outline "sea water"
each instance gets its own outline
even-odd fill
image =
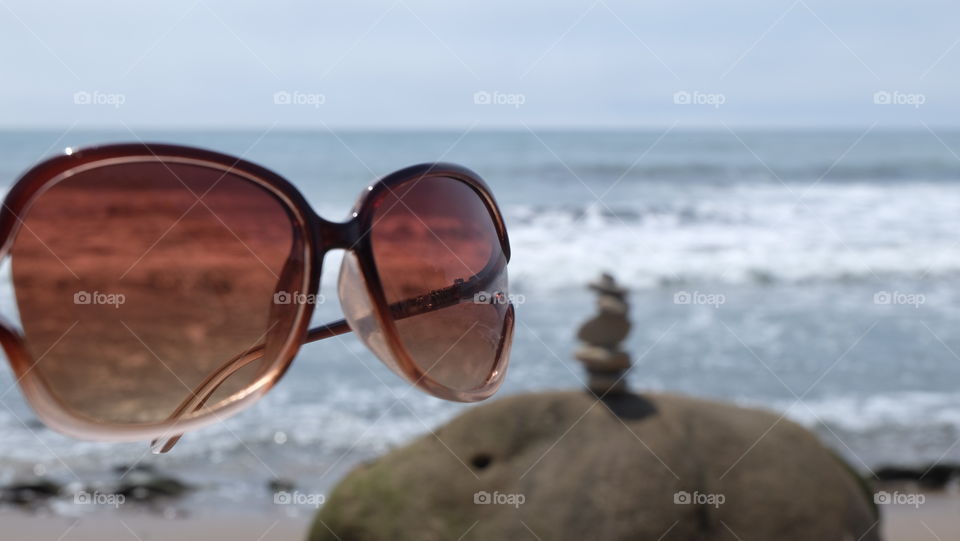
[[[727,131],[567,132],[553,131],[346,132],[252,130],[237,131],[0,132],[0,182],[9,185],[31,164],[68,146],[142,140],[195,145],[246,157],[292,180],[322,216],[340,221],[372,179],[418,162],[451,161],[471,167],[489,183],[506,217],[511,242],[510,287],[519,300],[512,363],[499,397],[522,392],[583,388],[584,372],[572,357],[577,326],[594,312],[594,298],[584,285],[605,270],[630,289],[632,331],[624,346],[635,362],[627,381],[638,391],[677,392],[770,409],[810,428],[864,473],[883,464],[916,464],[960,460],[960,186],[960,133],[919,131]],[[209,501],[248,501],[261,493],[267,478],[292,477],[303,487],[324,491],[350,466],[424,434],[471,406],[445,402],[418,392],[390,372],[351,334],[304,346],[288,374],[266,398],[228,421],[187,435],[170,456],[147,456],[146,444],[83,443],[42,428],[14,386],[0,398],[0,475],[9,480],[36,466],[65,480],[101,475],[106,466],[144,461],[208,481]],[[335,285],[340,254],[326,257],[316,323],[340,317]],[[8,318],[17,318],[6,269],[3,280],[0,311]],[[9,368],[0,368],[0,390],[13,386]]]

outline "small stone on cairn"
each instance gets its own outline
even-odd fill
[[[627,314],[629,308],[626,299],[627,290],[619,286],[610,274],[604,273],[599,280],[589,284],[590,288],[598,293],[598,314],[583,324],[578,331],[577,337],[582,343],[575,353],[575,357],[585,365],[589,378],[588,384],[589,391],[600,397],[628,392],[624,374],[630,367],[630,359],[628,353],[620,349],[620,344],[628,334],[631,326]]]

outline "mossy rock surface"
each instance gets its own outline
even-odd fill
[[[332,492],[316,518],[309,538],[313,541],[419,541],[504,539],[597,540],[818,540],[879,540],[876,511],[855,474],[807,430],[768,412],[667,394],[628,395],[600,402],[584,392],[557,392],[513,396],[471,409],[434,432],[351,472]],[[509,503],[474,503],[477,498]]]

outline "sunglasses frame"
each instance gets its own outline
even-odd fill
[[[32,204],[47,189],[78,172],[108,165],[149,162],[194,165],[216,169],[255,183],[276,197],[289,212],[294,235],[302,235],[303,280],[300,291],[315,296],[319,288],[323,258],[329,250],[342,249],[355,253],[377,323],[384,332],[385,341],[403,377],[426,392],[443,399],[465,402],[484,400],[496,392],[503,380],[508,359],[503,350],[511,345],[514,322],[514,305],[508,306],[496,362],[486,382],[472,391],[458,391],[438,383],[421,370],[404,347],[388,304],[373,253],[370,231],[374,224],[375,203],[402,183],[440,176],[465,183],[479,195],[491,214],[506,262],[510,259],[509,241],[502,215],[488,187],[477,174],[462,166],[446,163],[430,163],[411,166],[389,174],[363,190],[347,222],[331,222],[319,216],[292,183],[272,171],[248,161],[218,152],[177,145],[146,143],[122,143],[84,148],[51,158],[35,166],[22,176],[9,191],[0,212],[0,261],[9,256],[13,243]],[[287,370],[303,344],[351,331],[343,320],[311,329],[309,325],[314,306],[310,303],[300,303],[290,332],[278,355],[254,382],[213,406],[163,421],[137,424],[104,423],[74,412],[62,403],[33,368],[35,364],[21,331],[0,317],[0,343],[9,360],[16,380],[29,404],[43,423],[60,432],[77,438],[111,441],[137,441],[154,438],[167,438],[217,422],[246,408],[273,388]]]

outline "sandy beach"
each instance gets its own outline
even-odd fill
[[[888,541],[917,541],[926,539],[935,540],[960,539],[960,495],[954,493],[924,493],[925,501],[919,506],[904,504],[884,505],[881,511],[883,517],[881,524],[884,539]]]
[[[143,541],[176,539],[180,541],[224,541],[228,540],[283,541],[306,539],[312,518],[308,512],[296,517],[255,513],[204,512],[204,516],[167,518],[163,516],[137,512],[118,514],[95,514],[79,518],[34,514],[8,509],[0,513],[5,539],[34,539],[40,541],[100,541],[104,539]],[[925,493],[925,502],[917,507],[906,504],[882,505],[880,527],[884,541],[908,541],[957,539],[960,534],[960,494],[945,492]]]
[[[169,519],[163,517],[137,514],[121,517],[111,517],[95,516],[79,518],[37,516],[18,512],[7,511],[0,514],[5,539],[21,539],[79,541],[100,541],[104,539],[142,541],[176,539],[180,541],[215,541],[238,540],[277,541],[305,539],[310,522],[309,517],[272,517],[241,514]]]

